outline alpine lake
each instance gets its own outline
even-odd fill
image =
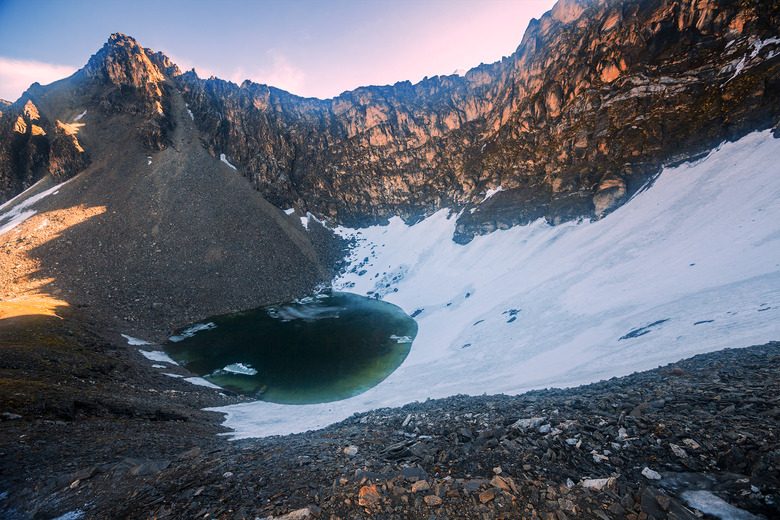
[[[285,404],[307,404],[337,401],[357,395],[377,385],[395,371],[407,357],[417,332],[417,323],[397,306],[380,300],[349,293],[334,292],[329,294],[320,294],[285,303],[209,318],[175,333],[163,346],[169,356],[192,372],[225,389],[271,402]]]

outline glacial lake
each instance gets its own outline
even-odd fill
[[[323,403],[345,399],[359,394],[377,385],[391,374],[407,357],[417,332],[417,323],[397,306],[386,302],[349,293],[332,293],[313,296],[282,304],[209,318],[175,333],[163,346],[168,355],[194,373],[226,389],[274,403],[293,404]]]

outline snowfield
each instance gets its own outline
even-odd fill
[[[333,281],[333,289],[373,295],[400,306],[418,321],[419,331],[407,360],[380,385],[358,396],[335,403],[296,406],[257,402],[219,408],[236,438],[287,434],[322,427],[361,411],[457,394],[516,393],[543,387],[569,387],[649,369],[700,353],[731,347],[743,347],[780,339],[780,142],[767,131],[754,133],[734,143],[726,143],[698,162],[665,169],[651,186],[599,222],[573,222],[553,227],[542,221],[478,237],[465,246],[452,242],[456,218],[445,209],[410,227],[394,217],[388,225],[356,230],[340,228],[336,232],[359,240],[350,257],[352,270]]]

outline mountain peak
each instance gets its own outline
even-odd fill
[[[150,58],[149,54],[154,54],[145,49],[132,37],[119,33],[113,33],[98,53],[91,57],[84,70],[87,75],[116,85],[127,85],[142,88],[149,83],[156,83],[165,79],[164,75]],[[155,60],[162,64],[170,61],[166,60]]]

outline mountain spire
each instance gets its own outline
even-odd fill
[[[114,33],[99,51],[92,56],[83,70],[89,76],[117,85],[127,85],[142,88],[146,87],[148,83],[155,83],[165,80],[165,75],[149,57],[155,54],[140,46],[134,38],[120,33]],[[155,61],[164,67],[171,65],[169,60],[156,57]]]

